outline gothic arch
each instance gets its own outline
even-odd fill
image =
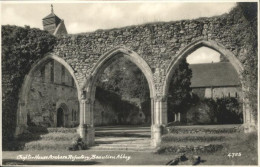
[[[249,123],[251,123],[252,120],[250,111],[247,106],[247,99],[244,98],[244,94],[245,88],[242,81],[243,81],[242,70],[243,72],[243,67],[241,63],[233,53],[225,48],[223,45],[212,40],[206,40],[200,39],[191,43],[187,46],[181,49],[176,58],[172,60],[166,71],[166,76],[165,80],[163,84],[163,95],[167,97],[170,82],[174,71],[181,59],[185,58],[191,53],[197,49],[203,46],[208,47],[220,53],[228,59],[230,63],[231,63],[238,74],[242,88],[243,100],[243,116],[244,124]]]
[[[174,71],[181,59],[185,58],[191,53],[197,49],[203,46],[210,48],[220,53],[226,57],[233,66],[237,72],[240,78],[240,82],[242,80],[242,76],[241,74],[243,70],[243,66],[242,65],[235,55],[230,51],[226,49],[223,45],[212,40],[205,40],[199,39],[201,40],[197,40],[191,43],[187,46],[181,49],[176,58],[171,61],[166,71],[166,78],[163,87],[163,95],[167,95],[169,87],[169,84],[172,77],[172,75]]]
[[[124,47],[117,47],[107,52],[99,59],[97,63],[92,70],[91,75],[89,78],[88,82],[85,82],[85,87],[88,93],[87,92],[87,97],[93,100],[95,99],[95,84],[97,80],[102,73],[110,64],[116,60],[119,55],[119,54],[123,54],[123,56],[129,60],[137,66],[138,66],[145,76],[148,83],[149,88],[150,92],[150,97],[153,97],[155,94],[155,90],[153,82],[153,74],[149,65],[145,62],[146,61],[142,58],[136,53]]]
[[[27,112],[25,108],[25,107],[28,102],[28,96],[30,89],[31,84],[33,80],[33,76],[36,71],[40,69],[51,60],[55,60],[61,64],[68,70],[70,74],[73,78],[77,89],[78,97],[79,99],[80,93],[80,89],[79,84],[75,76],[74,71],[72,68],[66,61],[59,57],[50,53],[49,52],[46,56],[39,61],[33,64],[31,69],[27,75],[25,76],[22,87],[21,88],[19,94],[18,106],[17,113],[17,126],[15,135],[16,134],[17,135],[23,132],[26,128],[27,116]]]

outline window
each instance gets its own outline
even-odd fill
[[[74,111],[74,121],[77,121],[77,111]]]
[[[72,81],[72,85],[74,88],[75,84],[74,86],[75,82],[74,84],[74,79],[75,78],[71,77]]]
[[[72,122],[74,119],[74,111],[72,109]]]
[[[61,71],[62,72],[61,77],[62,84],[65,84],[65,68],[66,67],[62,66]]]
[[[44,83],[45,79],[45,67],[46,66],[42,67],[40,71],[42,80]]]

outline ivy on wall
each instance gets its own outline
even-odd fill
[[[244,84],[247,91],[245,93],[245,98],[249,99],[249,105],[256,123],[257,121],[257,109],[258,111],[257,102],[257,98],[258,92],[257,88],[258,78],[258,43],[257,36],[258,38],[257,25],[258,25],[257,20],[257,2],[248,3],[246,2],[242,2],[237,4],[238,7],[234,9],[231,13],[234,17],[238,17],[244,20],[244,26],[246,27],[246,31],[242,32],[241,33],[241,34],[235,37],[237,42],[237,44],[240,48],[244,49],[240,52],[243,57],[244,62],[243,60],[242,62],[244,67],[244,70],[242,74],[244,80],[242,81]],[[241,12],[242,14],[242,18],[241,17]]]
[[[26,74],[28,74],[33,64],[38,61],[48,52],[52,50],[56,42],[56,38],[48,32],[37,29],[31,28],[29,26],[21,27],[6,25],[2,27],[2,91],[3,89],[2,109],[3,113],[2,114],[3,123],[2,132],[3,146],[5,146],[5,142],[13,139],[16,125],[16,115],[18,103],[18,99],[19,93],[21,88]]]

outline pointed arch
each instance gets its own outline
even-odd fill
[[[80,94],[80,87],[78,82],[75,76],[74,70],[72,68],[65,60],[53,54],[49,53],[46,56],[39,61],[32,65],[32,67],[28,74],[26,75],[22,86],[21,91],[19,95],[19,99],[24,98],[25,98],[25,101],[27,101],[27,94],[29,90],[30,84],[31,83],[33,78],[33,74],[38,70],[40,69],[50,61],[53,60],[55,60],[65,67],[69,72],[71,76],[72,76],[78,92],[78,97]]]
[[[211,40],[205,40],[201,39],[191,43],[187,46],[180,50],[178,54],[175,59],[173,59],[167,69],[167,72],[166,77],[163,84],[163,96],[167,96],[170,83],[172,76],[174,71],[181,59],[185,58],[191,53],[197,49],[203,46],[208,47],[220,53],[227,58],[232,65],[236,71],[239,77],[242,88],[243,114],[243,123],[244,125],[252,123],[252,119],[250,107],[248,107],[248,99],[244,96],[246,89],[243,83],[243,78],[242,73],[244,69],[243,66],[236,56],[230,51],[227,49],[221,44],[215,41]]]
[[[122,56],[129,60],[137,66],[142,72],[145,76],[148,83],[150,93],[150,97],[153,97],[155,93],[155,90],[153,82],[153,74],[151,69],[144,59],[138,55],[138,54],[133,51],[121,46],[113,49],[107,52],[99,59],[97,63],[94,67],[91,72],[91,77],[89,77],[89,81],[85,83],[85,87],[88,93],[88,98],[92,99],[93,101],[95,98],[95,84],[98,78],[108,66],[118,58],[118,56]]]
[[[167,97],[170,82],[174,71],[180,61],[181,60],[185,58],[191,53],[202,46],[210,48],[218,52],[227,58],[234,68],[238,74],[241,82],[243,78],[241,74],[243,70],[243,66],[242,65],[235,55],[221,44],[215,41],[211,40],[208,40],[201,39],[194,41],[187,46],[181,49],[176,58],[171,61],[166,71],[166,77],[163,86],[163,95]]]

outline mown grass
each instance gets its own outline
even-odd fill
[[[79,134],[75,133],[65,133],[58,132],[54,133],[50,133],[43,135],[41,135],[41,139],[44,140],[60,141],[72,141],[78,138],[79,136],[80,138]]]
[[[169,133],[180,134],[194,134],[198,133],[213,134],[231,133],[233,133],[238,131],[238,127],[228,128],[218,127],[212,126],[213,127],[208,126],[205,126],[203,129],[203,126],[198,127],[194,126],[195,127],[189,126],[183,126],[185,127],[179,126],[177,127],[175,126],[171,127],[168,127],[168,131]]]
[[[227,139],[227,135],[211,134],[199,134],[201,135],[195,134],[178,134],[178,135],[170,133],[171,134],[167,134],[162,137],[162,141],[163,143],[172,142],[206,142],[219,141],[223,141]]]
[[[61,141],[57,142],[51,141],[38,140],[40,141],[35,141],[29,142],[25,144],[24,150],[65,150],[69,148],[72,144],[72,142],[70,141]]]
[[[234,140],[230,140],[226,143],[224,148],[220,151],[215,153],[214,156],[210,155],[204,155],[205,159],[207,159],[207,164],[229,165],[257,165],[258,163],[258,150],[257,152],[258,145],[257,136],[257,132],[252,132],[254,133],[247,133],[249,134],[242,133],[238,133],[234,134]],[[231,157],[228,156],[229,153],[241,153],[241,156],[237,156]],[[216,157],[221,157],[221,161],[217,160]]]
[[[225,134],[227,133],[217,134],[210,134],[210,136],[215,136],[217,140],[217,135],[224,136],[226,138],[222,141],[209,141],[213,138],[209,137],[208,139],[196,140],[197,139],[202,139],[199,137],[195,137],[195,141],[193,137],[199,134],[177,134],[181,136],[176,137],[176,134],[170,134],[164,139],[163,143],[158,151],[160,154],[171,155],[175,155],[179,152],[184,152],[187,156],[200,155],[203,161],[202,165],[258,165],[258,154],[257,150],[258,146],[257,133],[258,132],[250,133],[236,132],[238,133]],[[231,157],[227,155],[232,155],[232,153],[240,153],[242,156],[237,156]],[[180,146],[185,146],[187,147],[186,151],[181,151]],[[181,137],[191,135],[185,140],[181,141]],[[204,146],[202,145],[206,145],[206,149],[200,150],[200,146]],[[193,146],[197,147],[195,150]],[[177,139],[178,141],[174,140]]]

